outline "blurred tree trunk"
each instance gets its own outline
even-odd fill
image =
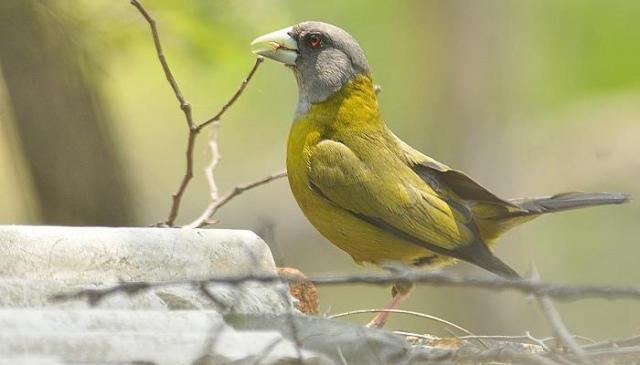
[[[73,24],[58,7],[61,3],[30,0],[2,0],[0,4],[0,63],[11,105],[16,130],[20,140],[15,142],[24,153],[35,189],[43,223],[79,225],[123,225],[131,223],[132,212],[127,199],[128,193],[118,156],[112,142],[108,123],[95,82],[89,75],[96,65],[83,51],[82,40],[83,25]]]

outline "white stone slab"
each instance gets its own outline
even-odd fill
[[[249,273],[272,273],[275,266],[268,246],[254,232],[239,230],[198,229],[77,227],[44,226],[0,226],[0,277],[9,277],[29,279],[65,280],[87,282],[98,282],[119,280],[148,281],[169,280],[181,277],[197,278],[212,275],[237,275]]]
[[[64,227],[52,226],[0,226],[0,307],[39,307],[53,305],[47,300],[51,295],[80,289],[113,286],[120,280],[154,282],[158,281],[199,279],[214,276],[237,276],[249,274],[276,274],[275,267],[270,250],[263,240],[250,231],[224,230],[149,228]],[[247,283],[239,286],[214,285],[211,290],[221,302],[241,313],[281,313],[291,308],[290,298],[283,285]],[[131,297],[120,295],[110,297],[100,303],[101,308],[122,309],[211,309],[217,306],[188,285],[150,290]],[[87,307],[86,300],[55,304],[69,309]]]

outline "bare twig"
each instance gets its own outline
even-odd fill
[[[420,334],[411,332],[394,330],[393,333],[401,336],[408,337],[414,337],[423,339],[431,341],[435,339],[437,339],[437,337],[433,336]]]
[[[221,160],[218,145],[218,134],[220,126],[219,122],[215,121],[211,126],[211,136],[209,141],[209,145],[211,154],[211,160],[205,169],[205,173],[209,185],[211,201],[217,201],[219,198],[219,193],[217,185],[215,181],[215,177],[214,172],[218,165]]]
[[[608,348],[628,346],[640,346],[640,335],[634,336],[627,338],[614,340],[610,340],[601,342],[594,343],[584,346],[583,345],[583,349],[588,350],[604,349]]]
[[[532,343],[532,340],[531,336],[525,335],[475,335],[473,336],[461,336],[456,338],[463,340],[471,340],[482,339],[498,341],[523,342],[524,343]],[[539,340],[541,342],[545,342],[550,341],[555,339],[555,337],[550,337],[546,338],[538,339],[533,343],[537,344]]]
[[[523,344],[530,344],[537,345],[544,351],[549,351],[547,346],[543,342],[550,339],[538,339],[532,336],[527,331],[527,335],[517,336],[493,335],[479,335],[459,336],[455,336],[452,338],[468,341],[474,340],[479,342],[487,348],[492,348],[480,340],[487,340],[507,342]],[[442,339],[437,337],[409,332],[403,331],[392,331],[396,334],[407,337],[414,337],[432,341],[435,339]]]
[[[456,337],[462,340],[474,340],[479,339],[501,341],[511,343],[532,343],[540,346],[541,352],[529,353],[515,350],[510,344],[501,345],[497,347],[493,346],[488,350],[480,350],[474,347],[464,346],[457,349],[438,349],[427,353],[426,358],[436,363],[443,363],[446,359],[454,360],[453,363],[463,363],[467,361],[478,363],[491,362],[537,364],[572,364],[569,360],[579,360],[575,354],[568,354],[566,359],[557,357],[545,347],[543,343],[556,339],[552,337],[540,339],[535,338],[529,334],[522,336],[506,336],[496,335],[470,336]],[[596,358],[600,360],[611,360],[606,363],[632,363],[636,364],[638,359],[629,357],[640,355],[640,347],[636,346],[637,338],[633,337],[620,341],[631,346],[621,348],[615,347],[603,348],[599,345],[586,352],[586,356],[591,359]],[[402,336],[420,338],[430,341],[437,340],[437,337],[401,331],[392,332]],[[611,341],[600,343],[608,346]],[[584,350],[590,347],[585,345]]]
[[[194,124],[193,122],[190,103],[186,101],[171,70],[165,57],[159,36],[155,19],[152,17],[140,2],[139,0],[131,0],[130,2],[142,15],[148,23],[150,27],[157,56],[167,79],[180,105],[181,110],[184,112],[188,127],[192,128]]]
[[[173,227],[179,211],[182,198],[190,181],[193,177],[193,153],[197,134],[192,127],[189,131],[186,153],[186,169],[178,189],[177,192],[172,195],[172,204],[169,215],[165,223],[169,227]]]
[[[214,116],[199,124],[194,123],[192,115],[192,109],[190,104],[185,98],[169,66],[164,53],[158,32],[156,21],[138,0],[131,0],[130,2],[142,15],[149,25],[157,55],[165,75],[185,116],[187,124],[188,130],[187,146],[185,155],[186,161],[185,171],[177,191],[172,196],[172,203],[168,217],[164,224],[170,227],[174,225],[178,215],[183,196],[188,186],[194,175],[194,161],[193,154],[197,137],[202,130],[209,125],[218,122],[223,115],[239,98],[263,61],[263,58],[258,58],[247,76],[242,82],[240,86],[232,96]],[[219,160],[219,154],[217,154],[217,128],[214,129],[210,145],[212,149],[216,149],[212,163],[209,167],[211,174],[209,180],[211,188],[212,194],[217,194],[217,188],[213,179],[213,171]]]
[[[220,198],[216,201],[212,201],[202,214],[196,220],[183,227],[188,228],[196,228],[215,223],[213,220],[213,215],[223,206],[235,197],[246,191],[284,177],[287,176],[286,171],[281,171],[260,179],[246,184],[236,186],[228,193]]]
[[[543,340],[537,338],[531,335],[529,331],[528,330],[525,334],[525,337],[535,344],[536,344],[546,351],[550,351],[548,347]]]
[[[510,280],[499,277],[465,277],[439,272],[425,272],[417,270],[407,270],[402,272],[384,273],[370,273],[347,275],[329,275],[310,277],[306,280],[316,285],[342,285],[351,284],[388,285],[400,281],[407,281],[424,285],[437,286],[479,288],[494,291],[512,290],[527,294],[542,295],[561,300],[574,300],[586,298],[627,299],[640,300],[640,287],[620,287],[589,285],[576,285],[547,283],[528,279]],[[85,289],[70,293],[56,295],[54,299],[62,300],[69,299],[92,299],[97,301],[116,293],[135,293],[142,290],[181,285],[190,285],[198,287],[202,283],[219,283],[231,285],[236,285],[247,282],[280,283],[298,282],[301,277],[294,275],[255,274],[250,275],[219,277],[213,277],[201,280],[182,279],[178,280],[154,282],[124,282],[109,288]]]
[[[242,82],[240,86],[228,101],[223,106],[219,112],[212,117],[198,125],[196,128],[199,132],[205,127],[210,124],[214,122],[219,121],[222,116],[238,99],[242,94],[246,87],[253,77],[261,63],[264,61],[264,58],[258,57],[253,67],[246,78]]]
[[[501,347],[484,350],[463,347],[463,348],[450,350],[440,349],[433,351],[426,352],[415,359],[416,363],[421,363],[420,361],[427,363],[486,363],[508,363],[538,365],[558,365],[558,363],[548,358],[536,354],[532,354],[516,351],[507,347]]]
[[[169,226],[173,226],[176,220],[182,197],[189,183],[193,176],[193,154],[196,138],[204,127],[214,122],[214,126],[209,144],[212,152],[212,161],[206,170],[207,175],[210,187],[211,198],[217,197],[218,193],[213,173],[220,160],[217,144],[217,134],[219,126],[219,121],[222,116],[235,102],[243,92],[264,59],[258,58],[248,75],[243,81],[231,98],[214,117],[196,126],[191,124],[189,131],[186,154],[187,164],[186,170],[178,192],[173,195],[173,203],[169,217],[166,223]]]
[[[130,2],[142,15],[149,25],[157,55],[165,75],[185,116],[189,131],[186,155],[186,170],[177,192],[172,195],[172,204],[169,215],[165,224],[172,227],[175,222],[183,195],[189,183],[193,176],[193,151],[197,132],[193,130],[196,129],[193,121],[191,105],[186,100],[182,93],[165,57],[155,20],[138,0],[131,0]]]
[[[631,346],[633,347],[614,348],[604,349],[587,352],[587,356],[592,357],[603,357],[619,355],[640,355],[640,346]],[[637,359],[633,362],[633,364],[638,364]]]
[[[368,313],[374,313],[385,312],[405,314],[427,319],[435,321],[446,325],[456,329],[470,336],[474,336],[474,334],[462,327],[453,323],[435,316],[423,313],[413,311],[394,309],[365,309],[361,310],[356,310],[329,316],[326,318],[333,319],[357,314]]]
[[[457,338],[461,340],[488,340],[499,341],[512,342],[532,344],[537,345],[545,351],[549,351],[549,349],[545,342],[555,340],[555,337],[544,338],[540,339],[533,336],[528,331],[523,335],[510,336],[508,335],[480,335],[458,336]],[[573,336],[576,338],[578,336]],[[483,341],[482,343],[486,345]]]
[[[211,205],[204,211],[198,219],[184,228],[192,228],[215,223],[212,219],[212,216],[218,208],[226,203],[216,204],[220,201],[219,192],[215,179],[214,173],[221,159],[218,146],[218,139],[219,121],[221,117],[237,100],[243,92],[264,59],[258,58],[250,72],[233,95],[216,115],[196,127],[193,133],[197,133],[210,124],[212,127],[212,132],[209,143],[211,154],[211,161],[205,170],[210,190]],[[261,184],[253,184],[245,190],[261,185]],[[228,200],[239,194],[235,194],[227,199]],[[272,179],[263,183],[271,182]],[[211,207],[217,204],[218,207]],[[213,212],[209,213],[210,208]]]
[[[580,359],[584,364],[589,362],[584,350],[579,346],[565,325],[559,313],[553,304],[552,300],[548,297],[543,295],[536,295],[539,304],[545,316],[553,331],[557,336],[559,341],[563,344]]]
[[[583,364],[589,364],[590,362],[585,352],[578,344],[573,336],[564,323],[559,313],[555,307],[551,299],[545,294],[536,293],[535,296],[548,322],[559,341],[565,345]],[[540,278],[535,266],[532,270],[531,280],[538,281]]]

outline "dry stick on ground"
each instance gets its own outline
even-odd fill
[[[425,359],[428,364],[430,359],[434,362],[440,362],[444,363],[446,360],[450,360],[454,363],[509,363],[520,364],[543,365],[558,365],[558,363],[550,359],[538,355],[519,352],[509,348],[501,347],[487,350],[468,350],[464,349],[456,350],[445,350],[444,353],[434,356],[429,356]]]
[[[592,350],[606,349],[608,348],[628,346],[636,346],[640,345],[640,335],[630,337],[621,339],[610,340],[599,342],[592,342],[591,344],[584,346],[585,349]]]
[[[562,343],[579,359],[581,363],[586,364],[591,363],[584,351],[579,345],[564,323],[559,313],[555,307],[551,299],[546,294],[534,294],[547,320],[558,339]],[[537,270],[534,266],[531,271],[532,272],[530,280],[539,281],[540,277]]]
[[[129,1],[142,15],[149,25],[157,55],[166,77],[185,116],[189,133],[188,135],[186,153],[186,165],[185,172],[178,189],[172,196],[172,205],[165,225],[174,226],[180,207],[183,196],[194,174],[194,160],[193,155],[196,139],[200,132],[207,126],[218,123],[223,114],[235,103],[242,94],[263,60],[262,58],[258,58],[248,75],[242,82],[240,86],[232,96],[215,115],[200,124],[196,124],[193,120],[191,106],[182,93],[165,57],[155,20],[138,0]],[[212,174],[219,161],[219,154],[217,154],[217,125],[215,125],[210,145],[214,153],[212,162],[207,169],[213,203],[217,201],[217,188]],[[266,183],[282,176],[275,174],[277,177],[269,179],[265,183],[263,178],[256,183],[251,183],[249,188],[243,188],[240,192]],[[225,200],[229,200],[240,193],[236,193]],[[200,225],[205,225],[204,221],[211,218],[207,217]],[[219,205],[224,205],[226,201]]]
[[[215,181],[215,177],[214,172],[221,160],[221,157],[218,146],[218,134],[220,126],[220,123],[217,121],[211,124],[211,134],[209,144],[211,155],[211,160],[209,164],[205,169],[205,175],[206,175],[210,190],[210,197],[213,202],[219,200],[219,191],[217,185]]]
[[[514,341],[512,342],[522,341],[534,344],[538,344],[542,347],[548,347],[545,342],[553,341],[557,341],[557,337],[548,337],[539,339],[534,337],[528,332],[525,333],[527,334],[518,336],[518,335],[513,336],[503,335],[490,335],[468,336],[459,336],[458,339],[465,340],[486,339],[490,340],[503,341]],[[590,344],[582,347],[586,348],[596,343],[593,339],[588,338],[584,336],[576,335],[572,335],[573,338],[589,343]],[[540,343],[544,344],[545,346],[540,345]]]
[[[364,309],[360,310],[356,310],[347,312],[328,316],[327,318],[332,319],[339,318],[352,315],[366,313],[376,313],[383,312],[396,313],[410,315],[435,321],[446,325],[456,329],[470,336],[474,336],[474,334],[468,330],[460,326],[448,321],[438,317],[431,315],[413,311],[394,309]]]

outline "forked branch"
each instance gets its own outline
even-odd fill
[[[185,154],[186,164],[185,171],[177,190],[172,196],[172,202],[168,217],[163,225],[173,227],[176,221],[184,194],[194,175],[194,150],[197,137],[204,128],[218,122],[227,110],[239,99],[264,59],[258,58],[246,77],[232,96],[215,115],[198,125],[193,121],[191,104],[185,98],[171,70],[163,50],[155,20],[145,8],[139,0],[131,0],[130,2],[141,14],[149,25],[157,55],[165,75],[184,114],[188,129],[187,145]],[[210,216],[229,200],[247,189],[264,184],[275,179],[268,177],[257,182],[238,187],[228,194],[219,203],[216,198],[217,190],[213,176],[213,172],[219,160],[217,153],[217,133],[214,133],[210,143],[214,152],[208,173],[210,186],[212,191],[212,202],[203,215],[211,209],[213,213],[207,214],[197,226],[201,226],[211,221]]]

